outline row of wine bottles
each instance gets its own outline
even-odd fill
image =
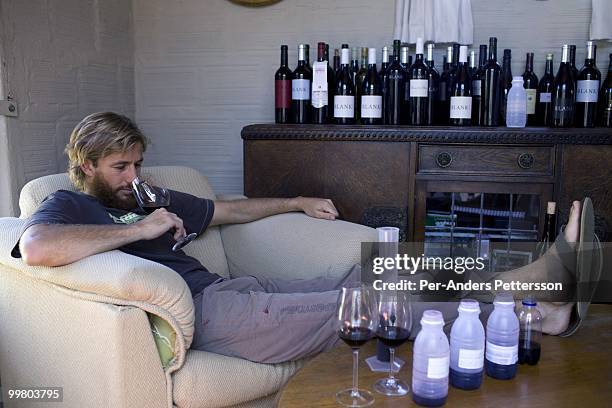
[[[329,62],[329,45],[322,42],[317,43],[317,61],[310,65],[308,44],[299,44],[297,67],[292,72],[288,66],[288,46],[281,45],[281,64],[275,75],[275,123],[311,123],[413,125],[506,126],[507,95],[512,86],[511,49],[504,49],[501,67],[497,60],[497,38],[491,37],[488,45],[480,45],[478,63],[475,50],[468,54],[467,47],[456,44],[448,47],[441,75],[435,67],[433,56],[434,44],[427,44],[426,51],[422,40],[418,38],[414,63],[408,47],[395,39],[391,54],[388,47],[382,48],[382,67],[377,70],[377,50],[373,48],[361,48],[361,67],[358,60],[358,49],[353,47],[352,60],[348,43],[335,50],[332,69]],[[575,66],[576,45],[563,45],[561,63],[555,76],[553,70],[553,54],[547,54],[545,74],[540,80],[533,71],[534,53],[527,53],[525,71],[522,76],[526,97],[527,126],[577,127],[612,126],[612,53],[607,77],[602,84],[600,71],[596,67],[596,44],[588,41],[584,66],[580,71]]]

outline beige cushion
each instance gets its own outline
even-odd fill
[[[154,183],[175,190],[191,194],[199,197],[212,199],[216,198],[205,176],[192,168],[177,166],[146,167],[142,171],[143,177],[149,179]],[[21,218],[26,218],[32,215],[44,199],[50,194],[60,189],[75,191],[75,187],[71,183],[66,172],[42,177],[31,181],[24,186],[21,192],[19,202],[21,213]],[[219,232],[218,227],[207,228],[204,235],[185,248],[185,252],[199,260],[209,271],[225,277],[229,277],[229,271]]]
[[[241,359],[195,350],[188,350],[184,367],[174,374],[174,403],[180,408],[201,408],[224,407],[260,398],[277,392],[299,368],[303,367],[304,361],[287,362],[280,364],[260,364]]]

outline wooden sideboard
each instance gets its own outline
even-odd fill
[[[559,225],[566,221],[571,200],[591,196],[597,217],[596,227],[603,241],[612,237],[612,129],[604,128],[587,129],[430,127],[415,127],[257,124],[244,127],[242,133],[244,148],[244,193],[249,197],[319,196],[333,199],[343,219],[368,225],[397,225],[401,227],[403,238],[409,241],[423,241],[426,213],[425,200],[428,193],[433,191],[532,194],[540,197],[540,228],[543,222],[546,201],[558,201]]]

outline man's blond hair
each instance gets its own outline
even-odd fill
[[[98,160],[115,153],[124,153],[140,143],[144,152],[147,146],[147,139],[137,126],[127,117],[113,112],[99,112],[87,116],[76,125],[71,134],[70,140],[65,149],[69,159],[68,171],[70,179],[79,190],[84,190],[86,176],[81,167],[88,159],[96,166]]]

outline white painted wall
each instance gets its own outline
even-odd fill
[[[279,63],[280,44],[290,44],[290,67],[295,67],[298,42],[311,43],[311,59],[315,59],[316,41],[326,41],[338,48],[343,41],[353,45],[382,47],[392,41],[395,0],[333,0],[288,0],[263,8],[249,8],[238,6],[226,0],[185,0],[179,1],[157,0],[133,0],[135,32],[136,115],[138,123],[154,142],[147,159],[157,164],[178,163],[196,167],[210,178],[214,188],[220,192],[242,192],[242,143],[239,130],[247,124],[273,121],[273,75]],[[584,58],[584,43],[587,39],[591,13],[591,0],[472,0],[475,31],[475,45],[488,42],[488,37],[494,35],[499,38],[498,56],[501,60],[504,47],[513,49],[513,73],[519,76],[524,70],[525,51],[536,52],[536,71],[539,76],[543,74],[545,53],[554,52],[558,66],[561,43],[576,43],[579,47],[577,58],[579,69]],[[606,71],[610,44],[599,43],[599,69]],[[436,64],[441,63],[441,46]]]
[[[13,94],[18,101],[20,113],[19,118],[7,118],[8,140],[0,139],[0,157],[10,157],[11,187],[0,184],[1,197],[0,216],[6,215],[11,205],[14,213],[18,212],[17,203],[18,193],[25,182],[43,175],[67,171],[67,160],[63,150],[73,126],[85,115],[95,111],[108,110],[118,111],[133,117],[135,109],[134,92],[132,2],[127,0],[0,0],[1,22],[2,60],[6,62],[6,78],[5,91]]]

